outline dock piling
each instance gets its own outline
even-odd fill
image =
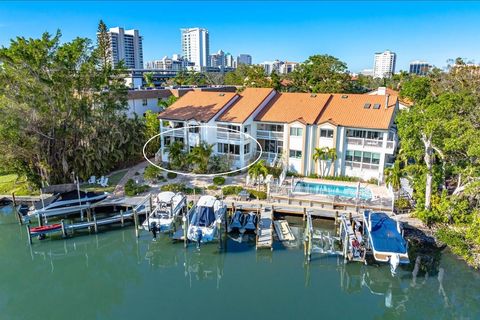
[[[26,225],[28,240],[29,245],[32,245],[32,239],[31,235],[30,226],[28,225]]]
[[[65,227],[65,222],[63,218],[61,221],[62,235],[64,239],[65,237],[66,239],[67,235]]]
[[[138,214],[136,209],[134,209],[134,217],[135,233],[136,237],[139,238],[139,234],[138,225],[139,221],[138,220]]]
[[[89,207],[87,210],[87,221],[90,222],[92,218],[91,217],[91,210]],[[90,233],[92,232],[92,228],[90,227],[88,228]]]
[[[121,223],[122,229],[124,226],[124,221],[123,210],[120,210]]]
[[[98,228],[96,216],[95,212],[93,212],[94,228],[95,233],[98,233]]]
[[[150,193],[149,200],[149,208],[150,208],[148,212],[146,214],[147,226],[149,232],[150,230],[150,221],[149,217],[150,215],[153,211],[153,205],[152,196]],[[173,204],[172,207],[173,209]]]

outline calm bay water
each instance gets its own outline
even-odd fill
[[[182,243],[174,243],[164,238],[154,242],[146,231],[136,240],[133,228],[117,229],[95,235],[79,236],[65,240],[58,239],[39,241],[35,239],[32,248],[28,244],[25,230],[17,224],[9,207],[0,208],[0,319],[190,319],[261,319],[458,319],[480,319],[480,273],[471,269],[448,252],[444,252],[430,272],[420,272],[415,280],[410,267],[400,270],[396,277],[390,276],[389,266],[366,266],[355,264],[344,265],[342,260],[335,257],[314,255],[311,263],[305,267],[302,247],[286,248],[277,243],[273,251],[256,251],[253,242],[238,242],[233,239],[227,240],[226,251],[220,251],[217,244],[205,245],[198,251],[193,244],[184,250]],[[318,228],[333,230],[333,223],[319,222]]]

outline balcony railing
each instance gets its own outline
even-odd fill
[[[274,131],[262,130],[258,130],[256,131],[257,139],[266,139],[283,140],[284,134],[283,132]]]
[[[348,137],[347,140],[347,144],[360,146],[379,147],[381,148],[383,144],[383,140],[379,140],[362,138],[358,138]]]
[[[226,140],[230,140],[239,141],[240,139],[240,133],[230,132],[221,132],[217,131],[217,139]]]
[[[162,134],[163,132],[165,136],[184,137],[184,129],[183,127],[177,128],[163,127],[162,130]]]
[[[394,149],[395,145],[395,141],[387,141],[386,148],[389,149]]]
[[[371,170],[377,170],[379,169],[379,165],[378,164],[374,164],[362,163],[358,162],[346,161],[345,165],[353,168],[357,168]]]

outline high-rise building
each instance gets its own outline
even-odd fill
[[[380,53],[375,53],[373,73],[373,78],[389,78],[395,73],[396,54],[388,50]]]
[[[241,65],[239,64],[251,65],[252,63],[252,59],[251,55],[247,54],[240,54],[237,58],[237,66]]]
[[[425,75],[427,74],[431,67],[427,62],[418,60],[410,62],[409,71],[410,74]]]
[[[226,53],[225,56],[225,63],[226,67],[231,68],[236,68],[237,65],[235,59],[232,54],[228,53]]]
[[[116,67],[122,59],[126,67],[130,69],[143,69],[143,49],[142,42],[143,38],[139,35],[139,31],[134,29],[130,30],[125,30],[119,27],[110,28],[108,34],[110,38],[110,44],[111,48],[110,53],[110,60],[113,66]]]
[[[164,57],[160,60],[156,60],[150,61],[146,63],[146,69],[152,69],[178,72],[179,71],[185,70],[189,67],[193,67],[193,63],[187,61],[177,54],[173,54],[172,58]]]
[[[223,51],[221,50],[220,49],[217,53],[210,56],[210,66],[215,68],[219,68],[222,72],[224,69],[226,64],[225,61],[225,55]]]
[[[181,33],[182,49],[184,58],[191,62],[195,63],[195,70],[200,71],[205,68],[209,66],[209,33],[207,29],[203,28],[187,28],[181,29]]]

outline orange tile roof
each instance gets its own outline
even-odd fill
[[[279,93],[273,98],[263,110],[259,113],[255,119],[256,121],[271,122],[289,123],[297,120],[307,124],[313,124],[325,106],[331,95],[329,94],[294,93]]]
[[[394,96],[398,98],[399,102],[409,107],[413,106],[413,102],[407,98],[400,98],[400,92],[393,89],[387,87],[386,89],[386,93],[392,96]],[[372,91],[368,92],[366,93],[370,95],[374,94],[375,92],[378,96],[378,89]]]
[[[397,100],[397,96],[390,96],[387,109],[385,107],[386,97],[382,95],[348,94],[333,94],[332,98],[316,122],[318,124],[329,122],[342,126],[349,127],[377,129],[389,129],[394,113]],[[380,104],[380,109],[374,109],[374,104]],[[371,103],[370,108],[364,108],[366,103]]]
[[[208,122],[226,105],[234,98],[238,96],[236,93],[228,92],[218,92],[196,91],[189,91],[164,111],[159,114],[159,119],[187,121],[193,119],[202,122]]]
[[[233,105],[223,112],[217,119],[217,121],[238,123],[242,123],[246,121],[252,114],[265,100],[272,93],[273,89],[271,88],[246,88],[243,92],[239,94],[239,99],[236,100]]]

